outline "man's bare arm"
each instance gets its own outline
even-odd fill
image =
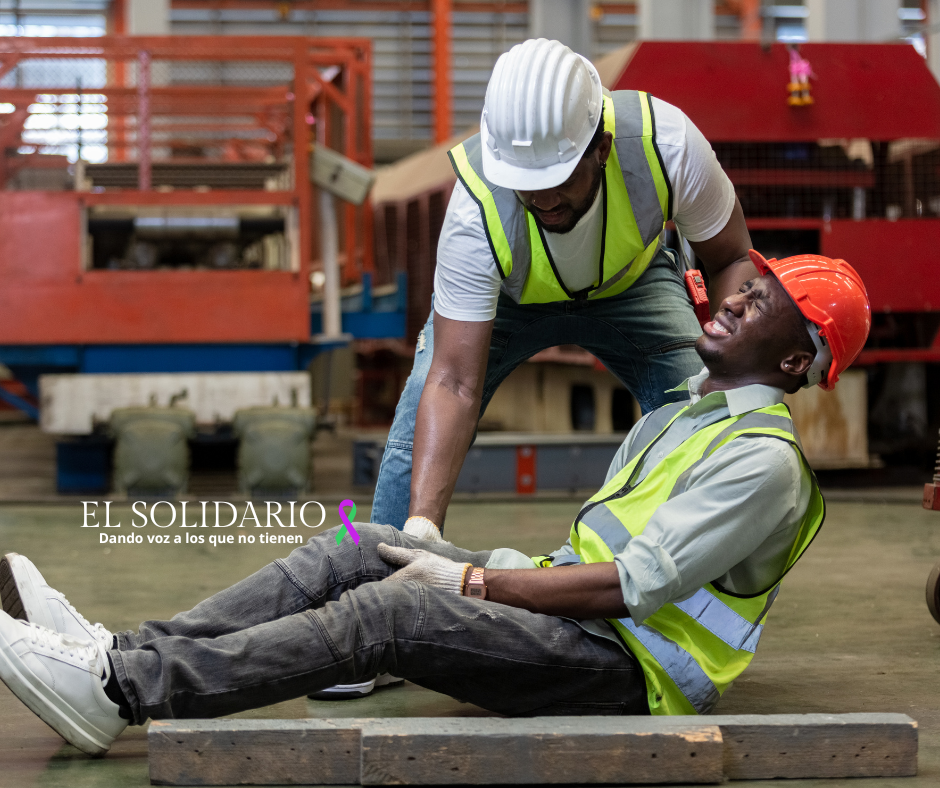
[[[689,242],[697,257],[701,260],[709,279],[709,296],[710,308],[713,315],[724,299],[738,290],[741,284],[757,275],[756,269],[748,256],[748,251],[752,246],[741,205],[736,196],[732,213],[725,227],[714,237],[705,241]]]
[[[624,603],[619,574],[613,561],[591,564],[536,569],[486,569],[484,575],[488,599],[495,602],[525,609],[535,613],[581,619],[608,618],[622,618],[629,614]]]
[[[441,527],[459,473],[478,421],[493,321],[477,322],[451,320],[434,312],[433,359],[417,411],[413,451],[410,516],[424,516]]]

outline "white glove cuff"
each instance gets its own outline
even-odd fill
[[[403,528],[403,532],[420,539],[435,542],[444,542],[441,532],[431,520],[422,516],[412,516],[407,519]]]
[[[455,594],[462,595],[466,579],[472,569],[472,563],[459,564],[449,561],[449,565],[434,566],[431,572],[433,579],[429,584]]]

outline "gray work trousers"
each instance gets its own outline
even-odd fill
[[[576,622],[491,602],[471,599],[413,582],[379,582],[397,569],[380,560],[377,543],[425,549],[463,563],[483,566],[491,553],[466,551],[448,543],[434,544],[418,540],[390,526],[358,523],[359,545],[348,535],[337,545],[335,528],[316,536],[287,556],[170,620],[144,622],[137,632],[117,633],[118,648],[110,652],[118,682],[129,703],[134,725],[149,719],[218,717],[295,698],[341,683],[360,682],[386,671],[422,686],[504,715],[649,714],[644,676],[637,662],[614,642],[585,632]]]

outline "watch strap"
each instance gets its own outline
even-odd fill
[[[485,599],[487,595],[487,589],[484,580],[484,568],[480,567],[473,567],[470,571],[469,575],[466,579],[464,589],[464,595],[470,597],[480,599]]]

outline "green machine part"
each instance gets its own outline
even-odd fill
[[[316,424],[316,410],[311,408],[269,406],[244,409],[236,412],[233,424],[235,433],[240,439],[238,454],[238,479],[241,492],[254,496],[262,495],[293,496],[306,491],[310,472],[310,443]]]
[[[173,407],[133,407],[113,410],[109,422],[109,428],[116,441],[114,453],[114,486],[117,492],[150,496],[159,495],[175,496],[186,491],[189,479],[190,453],[188,442],[195,434],[195,414],[189,410]]]

